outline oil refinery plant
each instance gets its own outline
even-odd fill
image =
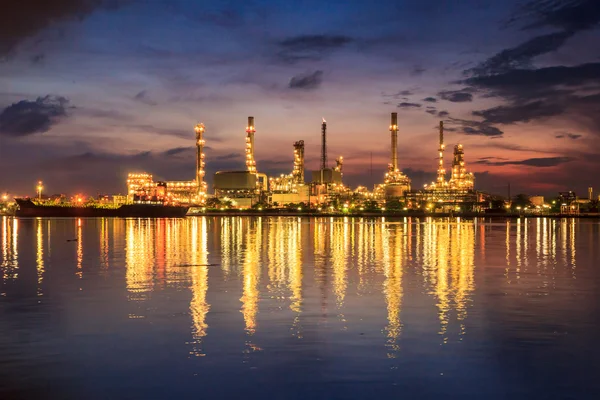
[[[305,178],[305,140],[297,140],[293,144],[292,172],[270,177],[259,171],[255,157],[255,136],[256,130],[254,117],[249,116],[245,132],[245,170],[219,171],[214,174],[213,183],[214,194],[210,197],[205,177],[205,127],[202,123],[195,126],[196,142],[196,172],[194,181],[155,181],[150,173],[131,173],[128,178],[128,202],[145,202],[162,201],[169,204],[183,204],[203,207],[211,197],[219,202],[226,202],[230,208],[246,209],[261,205],[268,205],[272,207],[284,207],[290,204],[301,204],[320,206],[335,203],[347,204],[359,199],[375,202],[382,207],[389,201],[403,202],[405,209],[425,209],[442,212],[458,210],[475,211],[478,203],[483,201],[482,195],[474,189],[474,175],[466,170],[463,145],[455,145],[450,176],[447,180],[444,156],[445,150],[443,121],[439,125],[439,136],[437,180],[419,190],[412,190],[411,179],[400,170],[398,152],[398,114],[393,112],[389,127],[391,143],[390,160],[382,183],[375,185],[372,192],[362,187],[353,192],[343,182],[343,157],[337,157],[334,166],[329,165],[327,143],[327,122],[323,119],[320,127],[321,149],[319,169],[311,172],[309,183]]]

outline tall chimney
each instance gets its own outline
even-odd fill
[[[327,168],[327,157],[326,136],[326,130],[327,128],[326,121],[323,117],[321,129],[322,127],[322,137],[321,158],[321,170],[323,170]]]
[[[588,189],[589,199],[590,201],[593,200],[593,187],[590,186]]]
[[[397,119],[397,112],[393,112],[391,115],[391,123],[389,129],[391,133],[391,170],[395,172],[398,168],[398,164],[397,141],[398,130]]]
[[[246,138],[246,162],[247,170],[252,173],[256,173],[256,163],[254,157],[254,132],[255,134],[254,117],[249,115],[248,120],[248,124],[246,128],[247,137]]]
[[[201,204],[205,201],[206,195],[206,182],[204,181],[205,171],[205,165],[203,149],[205,144],[205,139],[204,141],[203,135],[205,131],[205,127],[201,122],[195,126],[197,152],[196,153],[196,176],[197,192],[198,200]]]

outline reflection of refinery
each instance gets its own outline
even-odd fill
[[[128,202],[164,202],[172,204],[204,205],[214,207],[243,209],[247,208],[278,207],[293,205],[300,210],[304,207],[311,206],[326,210],[357,207],[355,203],[369,201],[383,209],[386,202],[395,201],[402,203],[405,209],[424,209],[435,211],[476,211],[483,197],[474,190],[474,175],[466,170],[463,145],[455,145],[450,178],[447,180],[444,159],[445,146],[443,121],[439,126],[439,138],[437,180],[419,190],[411,190],[411,179],[401,171],[398,153],[398,113],[392,113],[389,129],[391,137],[391,158],[382,183],[376,185],[372,193],[362,186],[352,192],[343,182],[343,157],[337,158],[333,167],[328,164],[327,138],[327,122],[323,119],[321,125],[321,149],[319,169],[311,172],[310,182],[305,182],[305,143],[302,139],[293,143],[293,160],[291,173],[268,177],[259,171],[255,155],[256,146],[254,117],[250,116],[245,131],[245,170],[219,171],[214,174],[213,184],[214,192],[209,205],[207,185],[205,179],[204,124],[195,125],[196,141],[196,178],[191,181],[154,181],[152,175],[146,173],[130,174],[128,180]]]

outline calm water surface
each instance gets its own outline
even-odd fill
[[[460,221],[456,220],[264,217],[200,217],[172,220],[72,219],[11,219],[0,219],[0,398],[115,399],[188,399],[231,398],[298,399],[394,398],[527,399],[596,399],[600,397],[600,223],[580,220]]]

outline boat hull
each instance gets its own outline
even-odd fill
[[[189,207],[177,206],[153,205],[139,204],[130,204],[122,205],[117,208],[113,208],[66,206],[38,205],[27,199],[16,199],[18,207],[15,214],[18,217],[56,217],[61,218],[76,217],[80,218],[99,217],[143,218],[180,218],[185,217]]]

